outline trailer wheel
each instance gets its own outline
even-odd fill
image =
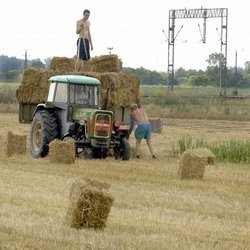
[[[42,110],[37,112],[33,118],[32,125],[31,124],[30,143],[30,151],[32,156],[36,158],[43,157],[44,157],[48,154],[49,150],[49,143],[55,139],[59,137],[59,128],[55,114],[51,113],[47,110]]]
[[[117,160],[121,159],[122,160],[129,160],[130,156],[130,145],[127,139],[126,138],[122,138],[120,141],[120,144],[114,147],[114,151],[115,159]]]

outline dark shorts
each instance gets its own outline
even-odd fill
[[[88,39],[78,38],[77,43],[77,58],[81,59],[82,60],[89,60],[90,58],[90,50],[89,43]]]
[[[135,138],[138,139],[150,139],[151,137],[151,128],[150,123],[145,123],[137,125],[137,127],[135,131]]]

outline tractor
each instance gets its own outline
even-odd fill
[[[130,146],[127,139],[128,135],[127,127],[115,119],[115,112],[106,109],[105,105],[101,109],[99,100],[100,86],[100,81],[95,78],[77,75],[59,75],[50,77],[49,82],[49,89],[47,99],[45,102],[40,103],[34,107],[30,116],[31,125],[30,140],[30,150],[33,157],[37,158],[46,156],[49,152],[49,143],[56,139],[64,140],[71,139],[75,140],[75,151],[77,157],[84,157],[85,159],[104,158],[108,156],[109,149],[113,149],[115,159],[129,160],[130,156]],[[21,106],[19,116],[25,117],[25,106]],[[108,90],[107,92],[106,101],[108,100]],[[29,107],[29,113],[31,112]]]

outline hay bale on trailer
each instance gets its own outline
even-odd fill
[[[131,103],[139,103],[140,94],[139,92],[140,84],[139,77],[135,75],[122,72],[120,72],[121,66],[121,61],[117,55],[111,55],[107,56],[102,56],[93,58],[93,64],[91,60],[86,63],[86,71],[82,72],[74,72],[74,66],[75,58],[66,58],[54,57],[52,60],[50,70],[39,69],[35,68],[29,68],[25,70],[21,83],[16,92],[16,97],[21,107],[31,103],[35,107],[36,104],[43,102],[46,100],[48,93],[49,81],[48,81],[51,76],[60,75],[79,75],[88,76],[96,78],[101,81],[100,90],[100,102],[101,104],[105,103],[107,93],[107,89],[109,89],[109,96],[106,108],[115,112],[118,109],[130,106]],[[90,65],[95,65],[92,70],[101,71],[119,71],[117,72],[109,72],[101,73],[89,71]],[[29,120],[19,116],[19,120]]]
[[[56,71],[67,72],[73,72],[75,70],[75,66],[76,58],[58,57],[53,57],[50,64],[50,70]]]
[[[25,70],[21,83],[18,88],[16,92],[16,97],[19,103],[38,103],[45,100],[47,96],[48,90],[48,84],[49,72],[47,70],[34,68],[29,68]]]
[[[91,61],[91,71],[94,72],[102,73],[109,72],[120,72],[122,68],[122,62],[118,57],[117,55],[105,55],[101,56],[98,56],[91,58],[90,63]]]
[[[108,187],[109,189],[109,184],[97,182],[97,181],[86,179],[79,179],[73,183],[71,187],[69,199],[70,203],[66,218],[66,222],[70,227],[78,229],[84,229],[82,228],[91,229],[89,228],[98,229],[104,229],[106,225],[107,220],[111,207],[113,203],[113,197],[107,193]]]
[[[132,103],[139,103],[139,96],[140,98],[139,90],[140,82],[138,76],[122,72],[118,73],[108,72],[110,73],[104,73],[86,72],[85,75],[97,78],[101,82],[100,89],[100,94],[101,104],[105,100],[108,87],[110,91],[108,101],[107,108],[112,109],[122,107],[126,107]]]
[[[6,147],[4,150],[4,151],[7,156],[18,155],[25,155],[27,150],[27,136],[25,135],[16,135],[9,131],[8,132],[6,138]]]
[[[49,144],[49,159],[51,163],[68,164],[73,164],[75,161],[75,141],[73,140],[69,140],[63,141],[56,139]]]
[[[214,154],[208,149],[206,148],[198,148],[196,149],[190,149],[186,151],[181,155],[180,159],[180,163],[178,171],[178,177],[181,179],[203,179],[205,171],[205,167],[209,164],[211,165],[214,164],[215,158]]]

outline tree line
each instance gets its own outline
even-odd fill
[[[208,59],[206,60],[207,64],[206,70],[197,70],[191,69],[187,70],[183,68],[179,68],[175,71],[175,75],[173,81],[173,85],[180,85],[184,84],[192,86],[219,86],[220,82],[220,63],[224,60],[223,56],[219,53],[214,53],[209,55]],[[16,82],[20,80],[23,72],[26,67],[48,68],[51,62],[51,58],[47,58],[42,62],[39,58],[25,61],[24,59],[19,59],[15,57],[9,57],[1,54],[0,59],[0,81],[12,82]],[[231,87],[237,86],[238,88],[250,87],[250,61],[246,61],[244,68],[236,67],[228,67],[226,73],[222,76],[225,78],[226,86]],[[123,67],[123,71],[134,74],[138,75],[140,79],[141,84],[146,85],[167,85],[168,81],[168,76],[166,72],[151,71],[142,67],[138,68]]]
[[[29,60],[19,59],[15,57],[9,57],[5,55],[0,55],[0,81],[9,82],[17,82],[21,79],[22,74],[26,67],[47,68],[49,66],[51,59],[49,58],[44,59],[44,62],[41,61],[40,58]]]
[[[224,62],[224,58],[222,54],[218,53],[214,53],[209,55],[208,59],[206,61],[208,65],[207,66],[206,70],[197,70],[191,69],[187,70],[183,68],[178,68],[175,72],[173,82],[174,85],[180,85],[185,84],[191,86],[219,86],[220,82],[220,63]],[[228,67],[226,71],[223,75],[224,79],[225,77],[226,86],[231,87],[235,87],[236,85],[240,88],[250,87],[250,61],[246,61],[244,68],[238,67]],[[136,69],[127,67],[122,69],[126,72],[131,73],[138,75],[142,84],[147,85],[166,85],[168,82],[168,76],[166,72],[151,71],[142,67]]]

